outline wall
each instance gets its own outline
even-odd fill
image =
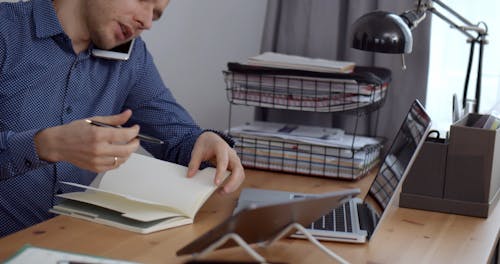
[[[191,114],[196,121],[204,128],[227,129],[229,105],[226,98],[225,87],[222,72],[228,61],[245,61],[247,57],[255,55],[259,53],[267,0],[212,0],[208,1],[190,0],[171,0],[161,19],[154,23],[151,31],[143,33],[144,38],[166,85],[170,88],[176,98]],[[232,120],[243,122],[253,120],[253,107],[235,107],[233,111]]]

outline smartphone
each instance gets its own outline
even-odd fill
[[[135,39],[130,40],[132,41],[127,42],[109,50],[105,50],[99,49],[96,48],[92,50],[92,54],[93,56],[103,58],[115,60],[128,60],[132,51],[134,45]]]

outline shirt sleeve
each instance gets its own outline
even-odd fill
[[[196,140],[203,131],[194,121],[187,111],[180,105],[176,101],[169,89],[166,88],[154,63],[151,55],[147,50],[143,41],[136,41],[136,45],[134,48],[135,55],[140,56],[138,59],[142,60],[137,69],[138,74],[137,80],[127,98],[125,105],[125,109],[131,109],[133,114],[128,124],[140,124],[140,132],[164,140],[164,144],[158,144],[143,142],[140,143],[144,148],[157,158],[184,165],[188,164],[190,160],[193,147]]]
[[[3,35],[0,30],[0,74],[3,74],[3,66],[5,61],[6,53],[6,48],[5,39]]]
[[[23,174],[28,171],[35,169],[48,163],[41,160],[39,158],[34,145],[33,139],[38,130],[25,131],[21,132],[16,132],[8,130],[0,130],[0,180],[4,180],[19,175]],[[6,45],[4,36],[0,33],[0,74],[4,74],[4,66],[6,54]]]
[[[40,160],[35,148],[33,139],[38,130],[30,130],[16,133],[12,131],[0,131],[0,180],[4,180],[10,178],[26,173],[26,172],[48,164],[50,163]]]

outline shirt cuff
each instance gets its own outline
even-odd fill
[[[41,130],[30,130],[22,132],[15,133],[8,138],[8,146],[9,152],[11,157],[10,160],[17,173],[22,173],[26,171],[34,169],[43,165],[49,164],[49,163],[40,159],[36,151],[34,140],[34,136]]]

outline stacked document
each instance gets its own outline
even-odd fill
[[[253,66],[248,64],[228,63],[228,71],[224,72],[227,86],[228,98],[232,103],[281,109],[322,112],[332,112],[356,109],[380,102],[385,98],[390,77],[390,72],[380,69],[361,67],[351,74],[337,73],[326,73],[314,71],[292,70],[284,68],[271,68]],[[376,79],[364,78],[367,76],[377,76],[381,77]],[[377,75],[373,75],[372,71],[379,71]]]
[[[249,58],[248,63],[249,65],[287,69],[292,69],[313,71],[322,72],[347,73],[352,72],[355,66],[354,62],[321,59],[317,58],[313,58],[269,52],[265,52],[265,53]]]
[[[492,130],[498,130],[496,129],[500,128],[500,118],[496,117],[494,114],[498,114],[496,113],[492,114],[482,115],[478,118],[478,120],[472,124],[472,127],[487,129]]]
[[[329,177],[349,179],[357,179],[363,176],[378,162],[381,146],[381,139],[347,134],[341,129],[287,124],[280,123],[258,122],[231,128],[230,133],[236,141],[236,148],[245,166],[250,167]]]
[[[55,264],[53,263],[62,264],[90,264],[94,263],[105,264],[141,264],[137,262],[131,262],[123,260],[113,259],[96,256],[92,256],[87,254],[83,254],[43,248],[26,244],[20,249],[13,256],[2,263],[7,264],[24,264],[28,263],[47,264]]]
[[[270,107],[280,109],[301,110],[323,112],[332,112],[337,111],[350,110],[366,106],[382,100],[385,95],[387,85],[377,86],[370,84],[359,85],[351,80],[343,81],[332,81],[331,79],[317,78],[315,80],[307,78],[268,76],[235,73],[226,76],[226,82],[231,84],[232,88],[229,95],[232,102],[238,104],[246,104],[264,107]]]

